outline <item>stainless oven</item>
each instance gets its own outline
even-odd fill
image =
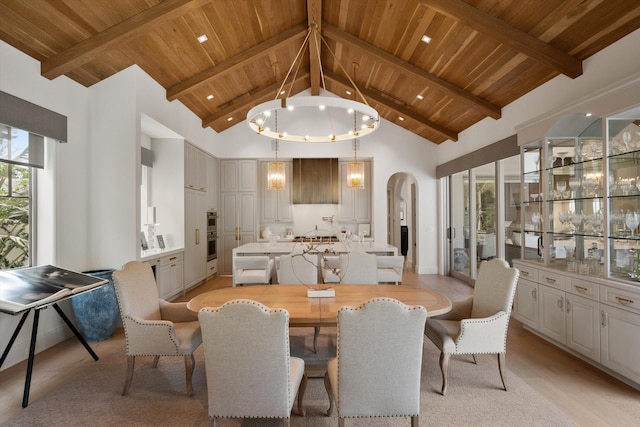
[[[218,221],[217,211],[213,210],[209,210],[207,213],[207,262],[217,258],[217,219]]]
[[[208,231],[207,236],[207,261],[210,261],[214,259],[217,259],[217,234]]]
[[[217,212],[216,210],[211,210],[207,211],[207,232],[210,233],[212,232],[217,234],[217,221],[218,217]]]

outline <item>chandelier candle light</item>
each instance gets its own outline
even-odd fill
[[[320,51],[319,47],[322,42],[335,59],[335,55],[314,24],[310,26],[306,36],[280,88],[276,93],[275,99],[257,105],[248,112],[246,121],[250,128],[259,135],[272,139],[296,142],[329,142],[344,141],[368,135],[377,130],[379,123],[379,114],[375,109],[369,106],[366,100],[344,68],[338,63],[359,96],[363,102],[332,96],[301,96],[291,97],[291,93],[298,69],[292,77],[294,68],[298,62],[304,49],[312,39]],[[350,124],[333,123],[346,115],[353,115],[355,121],[359,119],[361,125],[359,129],[351,129]],[[314,125],[322,122],[322,115],[327,118],[328,127],[323,131],[311,135],[309,131]],[[319,53],[318,58],[323,92],[326,92],[325,79]],[[280,130],[272,128],[272,121],[277,119],[277,112],[280,112]],[[292,76],[291,85],[286,93],[283,89],[290,76]],[[286,95],[280,98],[282,94]]]

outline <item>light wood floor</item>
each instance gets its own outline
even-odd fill
[[[511,320],[508,338],[507,365],[510,371],[545,396],[580,426],[639,426],[640,422],[634,415],[640,414],[640,392],[630,387],[575,357],[559,349],[524,329],[519,322]],[[35,360],[30,397],[30,403],[49,392],[94,361],[75,338],[71,338],[37,355]],[[26,366],[25,362],[0,372],[0,424],[20,411]],[[453,300],[459,300],[471,294],[472,288],[450,277],[405,273],[403,285],[431,288],[443,292]],[[124,345],[124,335],[122,329],[118,329],[112,338],[104,341],[91,343],[93,349],[98,355],[105,354],[113,349]],[[229,277],[215,277],[178,300],[186,301],[201,292],[232,285]],[[449,384],[450,389],[464,384]]]

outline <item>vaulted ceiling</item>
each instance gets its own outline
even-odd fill
[[[457,134],[486,117],[501,118],[501,108],[560,74],[577,79],[583,72],[582,61],[640,27],[640,4],[634,0],[157,0],[0,0],[0,39],[41,62],[41,74],[51,80],[64,75],[88,87],[136,63],[166,89],[167,99],[180,101],[202,119],[202,125],[220,132],[245,120],[248,110],[258,104],[275,98],[310,28],[317,29],[320,42],[308,43],[285,86],[289,96],[309,89],[314,96],[325,90],[352,100],[352,79],[369,104],[387,120],[437,144],[447,140],[457,140]],[[423,34],[432,38],[430,43],[421,41]],[[208,40],[201,43],[196,37],[206,35]]]

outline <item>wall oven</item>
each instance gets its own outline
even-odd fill
[[[217,259],[217,211],[211,210],[207,212],[207,261]]]

